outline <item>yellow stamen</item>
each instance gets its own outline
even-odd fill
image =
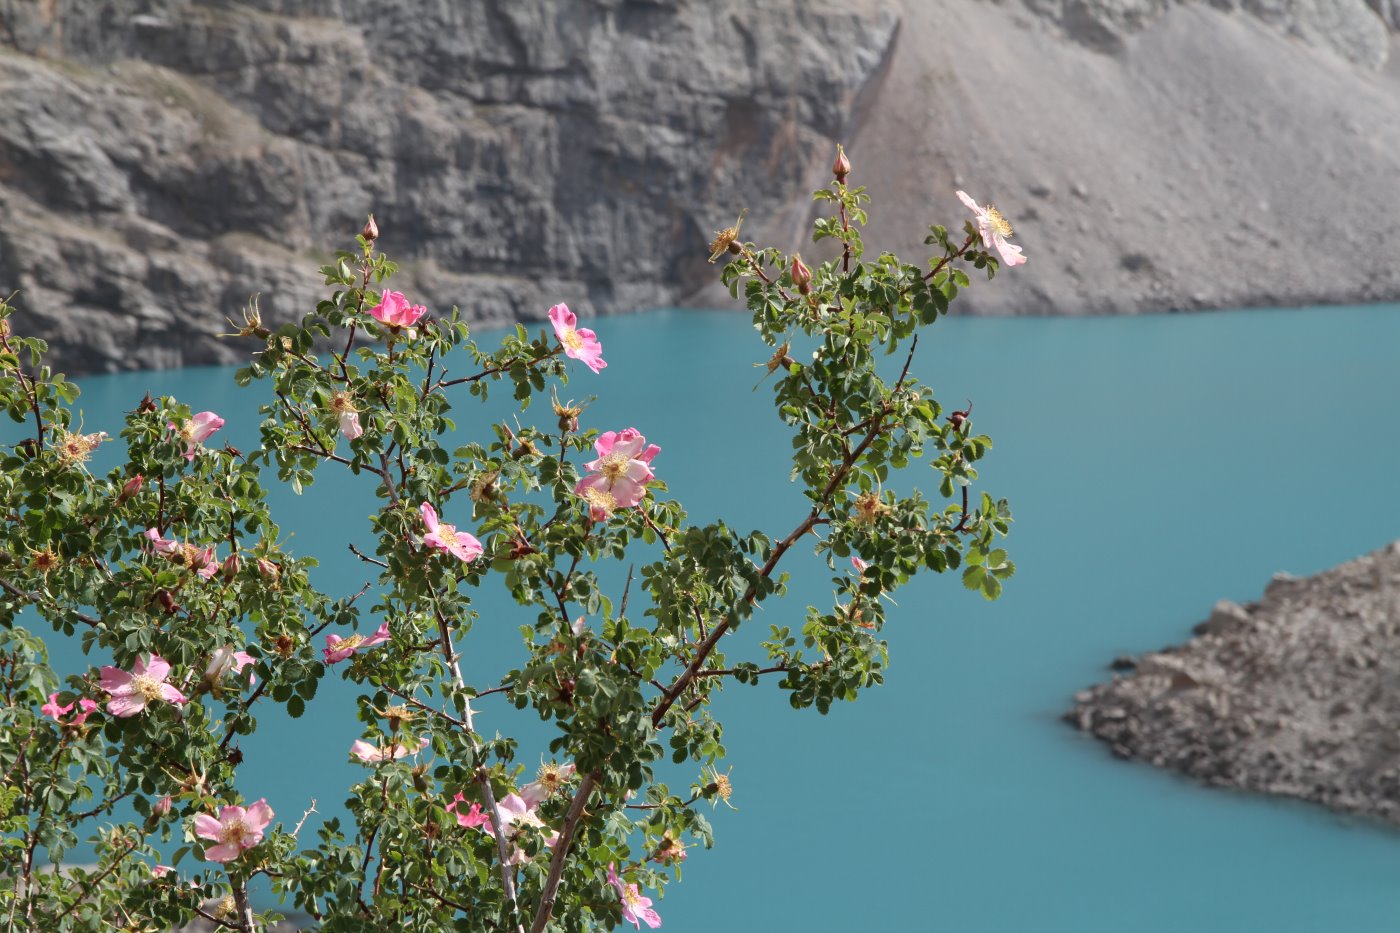
[[[986,208],[986,215],[996,233],[1003,237],[1009,237],[1013,235],[1013,230],[1009,221],[994,207],[989,204]]]
[[[614,482],[625,475],[630,464],[630,458],[616,453],[609,453],[600,459],[599,473]]]
[[[616,498],[609,492],[589,486],[584,493],[584,497],[589,504],[607,514],[611,514],[617,507]]]
[[[161,699],[162,683],[146,673],[132,676],[132,685],[135,690],[145,701],[150,702]]]

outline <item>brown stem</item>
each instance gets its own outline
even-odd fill
[[[0,577],[0,588],[14,597],[37,605],[41,602],[38,595],[21,590],[5,578]],[[72,616],[85,624],[95,627],[101,623],[101,619],[72,609]]]
[[[473,375],[450,380],[440,379],[433,388],[444,388],[466,383],[476,382],[486,377],[504,372],[517,360],[513,360],[503,365],[490,367]],[[550,359],[562,352],[563,348],[561,346],[553,349],[545,356],[531,360],[527,363],[527,367],[533,367]]]
[[[541,894],[541,899],[529,933],[542,933],[551,917],[564,867],[575,832],[582,819],[587,802],[599,778],[598,772],[591,772],[582,779],[572,801],[551,858],[549,872]]]
[[[962,257],[972,245],[975,239],[974,235],[969,235],[962,246],[952,256],[946,256],[938,261],[931,270],[931,271],[924,276],[925,281],[930,280],[952,260]]]
[[[815,507],[774,549],[760,571],[760,576],[766,579],[770,577],[787,551],[816,525],[835,491],[845,480],[851,469],[882,430],[882,421],[877,421],[855,449],[848,453],[829,481]],[[652,714],[653,726],[659,726],[668,711],[694,679],[717,644],[730,627],[730,620],[726,618],[699,644],[694,659],[663,695]],[[757,599],[757,584],[750,585],[740,603],[751,604]]]
[[[233,881],[233,894],[238,922],[238,928],[248,933],[256,933],[255,921],[247,895],[246,880],[240,878]]]

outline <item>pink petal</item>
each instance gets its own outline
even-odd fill
[[[167,702],[178,704],[184,704],[188,699],[175,687],[169,684],[161,684],[160,691],[161,698]]]
[[[627,508],[637,505],[645,495],[645,485],[635,482],[625,476],[617,479],[612,485],[610,490],[619,508]]]
[[[130,695],[126,696],[114,696],[108,701],[107,708],[108,712],[119,718],[126,718],[136,715],[144,710],[146,705],[144,698],[138,695]]]
[[[163,681],[168,678],[171,668],[169,664],[160,655],[152,654],[147,656],[143,667],[142,659],[138,658],[137,662],[133,669],[133,674],[138,675],[144,673],[159,681]]]
[[[224,843],[208,848],[205,852],[204,857],[208,860],[220,862],[227,862],[238,858],[241,853],[240,847],[235,844],[229,843]]]
[[[571,329],[575,327],[577,320],[576,315],[570,311],[566,304],[561,303],[553,306],[549,309],[548,316],[554,326],[557,336],[562,336],[561,329]]]
[[[435,532],[439,525],[439,519],[436,511],[428,502],[423,502],[420,507],[420,512],[425,525],[429,532]]]
[[[104,691],[115,694],[119,691],[129,691],[132,679],[132,674],[115,667],[109,665],[100,668],[100,679],[99,684]]]
[[[339,420],[339,430],[347,439],[352,441],[363,435],[363,429],[359,420],[359,416],[357,412],[347,412],[340,413]]]
[[[225,419],[212,412],[206,411],[195,414],[191,420],[194,428],[192,438],[194,442],[201,443],[206,440],[214,433],[225,425]]]
[[[363,740],[355,740],[350,749],[350,753],[363,762],[377,762],[383,759],[384,755],[377,747]]]
[[[997,236],[993,239],[995,247],[1003,262],[1007,266],[1016,266],[1024,263],[1028,260],[1022,253],[1021,247],[1007,242],[1004,237]]]
[[[222,829],[222,825],[219,820],[210,814],[200,813],[195,816],[194,821],[196,835],[201,838],[212,840],[217,840]]]
[[[962,203],[976,214],[980,215],[984,213],[982,208],[968,195],[963,190],[959,190],[955,193]]]
[[[263,832],[274,818],[274,812],[263,797],[248,808],[245,822],[257,835],[260,841]]]
[[[614,431],[608,431],[600,435],[595,441],[595,450],[600,458],[608,455],[611,451],[614,444],[619,437],[619,433]]]
[[[450,549],[454,555],[465,562],[470,562],[481,556],[484,552],[484,548],[476,538],[468,533],[458,532],[457,545]]]

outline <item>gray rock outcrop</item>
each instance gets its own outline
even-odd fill
[[[920,260],[927,223],[960,227],[966,214],[951,193],[960,187],[1011,217],[1030,262],[958,306],[961,314],[1077,314],[1364,302],[1400,298],[1400,61],[1395,54],[1398,0],[570,0],[499,0],[435,4],[399,0],[0,0],[0,294],[20,289],[21,330],[47,337],[70,372],[235,361],[246,349],[214,338],[255,291],[274,321],[301,314],[323,292],[313,270],[376,212],[386,250],[402,261],[402,287],[437,311],[455,304],[479,322],[537,318],[562,299],[587,316],[673,304],[730,305],[704,255],[711,235],[748,207],[746,235],[795,248],[811,230],[810,189],[825,182],[834,140],[843,139],[875,201],[867,243]]]
[[[62,364],[82,371],[233,361],[247,352],[213,337],[255,291],[275,321],[302,314],[324,293],[314,269],[376,212],[384,249],[403,262],[401,286],[436,310],[457,305],[479,322],[540,318],[558,300],[588,315],[671,304],[714,276],[704,246],[743,206],[769,220],[791,211],[815,164],[827,161],[861,91],[878,71],[897,31],[894,15],[791,0],[755,5],[742,0],[510,0],[433,4],[396,0],[291,2],[0,0],[0,290],[20,289],[21,329],[50,339]]]
[[[1257,604],[1219,603],[1186,644],[1141,656],[1132,672],[1081,692],[1065,720],[1109,744],[1113,754],[1177,771],[1209,784],[1302,799],[1400,825],[1400,578],[1400,542],[1375,552],[1309,578],[1276,577]]]

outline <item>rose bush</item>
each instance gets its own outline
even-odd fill
[[[352,250],[322,269],[329,295],[299,322],[270,329],[251,306],[239,334],[255,348],[236,380],[268,387],[255,451],[212,446],[224,418],[165,397],[140,401],[120,431],[127,462],[102,478],[87,472],[90,453],[108,437],[73,431],[76,386],[43,365],[43,344],[11,330],[12,306],[0,304],[0,399],[26,436],[4,449],[0,491],[0,722],[0,921],[6,930],[165,930],[202,916],[229,929],[260,929],[247,889],[257,876],[326,931],[579,931],[663,922],[653,898],[713,834],[701,802],[728,802],[733,791],[711,699],[724,683],[774,679],[795,708],[827,708],[883,681],[885,597],[922,570],[961,570],[964,584],[994,599],[1015,567],[998,544],[1011,522],[1007,503],[972,489],[991,440],[973,430],[970,408],[949,414],[912,373],[920,330],[934,324],[977,271],[1025,261],[1001,215],[958,193],[974,212],[961,242],[931,227],[932,258],[921,266],[863,253],[866,198],[843,151],[818,198],[833,209],[814,229],[833,257],[817,264],[739,240],[739,223],[717,234],[710,259],[728,258],[720,278],[752,311],[779,420],[792,435],[792,477],[809,506],[778,534],[693,522],[667,492],[661,447],[683,424],[591,425],[586,405],[559,402],[559,388],[580,374],[597,394],[608,392],[601,337],[561,303],[548,311],[554,335],[515,328],[494,351],[477,345],[457,310],[435,313],[387,287],[395,274],[371,219]],[[359,717],[364,733],[348,752],[367,769],[348,794],[349,823],[331,818],[312,834],[238,781],[242,742],[270,705],[304,717],[323,677],[336,672],[359,688],[354,710],[316,705],[316,717]],[[302,491],[324,469],[347,469],[373,487],[379,501],[356,551],[371,579],[358,593],[322,593],[307,579],[313,556],[296,554],[265,502],[268,476]],[[786,587],[785,564],[807,554],[832,570],[838,595],[830,607],[808,607],[801,626],[771,625],[759,657],[729,656],[726,638]],[[524,622],[518,665],[485,682],[467,682],[459,666],[480,587],[505,587]],[[477,706],[495,697],[553,723],[547,750],[476,729]],[[480,432],[459,429],[455,411],[505,387],[520,416]],[[57,676],[29,620],[79,639],[93,666]],[[892,474],[922,457],[932,469],[938,498],[886,488]],[[622,592],[604,592],[598,566],[642,560]],[[695,775],[688,787],[669,787],[656,772],[664,758]],[[70,868],[69,851],[90,839],[97,864]],[[892,382],[876,366],[881,353],[898,355]],[[550,760],[528,781],[520,763],[543,755]],[[551,411],[534,423],[535,402],[547,393]]]

